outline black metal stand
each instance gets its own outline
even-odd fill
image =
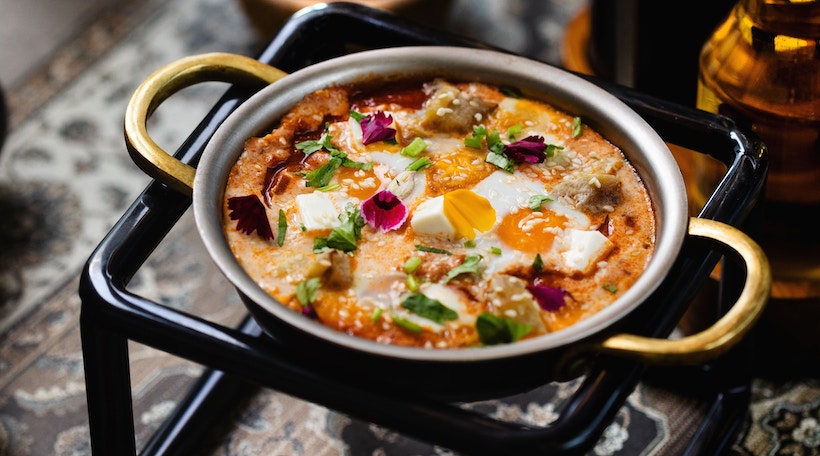
[[[547,428],[536,428],[499,421],[432,398],[405,393],[399,397],[315,374],[308,364],[289,358],[278,342],[263,333],[250,318],[237,330],[171,309],[126,291],[126,285],[190,205],[190,199],[154,182],[136,200],[91,256],[81,277],[80,294],[82,299],[81,326],[92,452],[98,455],[136,455],[127,341],[135,341],[209,367],[173,415],[141,451],[149,455],[191,454],[201,434],[249,381],[445,447],[470,454],[582,454],[592,448],[638,382],[646,367],[629,361],[600,357],[563,410],[559,419]],[[758,198],[766,171],[766,158],[758,144],[739,131],[730,120],[655,99],[620,87],[593,80],[618,96],[651,123],[667,141],[710,154],[728,165],[726,176],[699,215],[737,225],[745,219]],[[335,3],[294,17],[258,58],[287,71],[358,49],[407,45],[447,45],[488,47],[481,43],[411,24],[385,13],[352,4]],[[640,308],[624,329],[639,334],[665,338],[670,333],[698,289],[720,257],[707,247],[689,241],[669,278],[661,286],[651,302]],[[749,402],[733,392],[744,387],[742,380],[715,400],[717,410],[709,417],[730,423],[704,425],[699,436],[699,454],[713,454],[735,438],[737,411],[744,414]],[[215,129],[251,93],[231,87],[177,152],[177,158],[194,165]],[[346,37],[346,43],[327,43],[325,36]]]

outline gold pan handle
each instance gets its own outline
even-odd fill
[[[738,253],[746,265],[746,281],[739,297],[730,310],[710,327],[701,332],[678,339],[658,339],[626,334],[618,334],[603,341],[594,351],[612,354],[619,357],[629,358],[653,364],[684,365],[699,364],[715,358],[727,351],[743,338],[761,314],[768,299],[771,287],[771,273],[768,260],[760,246],[741,231],[729,225],[712,220],[699,218],[690,218],[689,235],[713,240]]]
[[[192,193],[195,169],[173,157],[156,144],[148,134],[146,124],[148,119],[161,103],[180,90],[202,82],[225,82],[261,88],[287,75],[287,73],[251,58],[233,54],[221,53],[210,53],[183,58],[164,66],[152,74],[136,89],[126,109],[124,124],[125,139],[129,153],[134,161],[145,173],[178,192],[188,195]]]

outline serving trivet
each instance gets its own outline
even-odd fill
[[[145,189],[93,253],[84,269],[80,286],[82,302],[81,325],[92,452],[101,455],[137,454],[127,344],[131,340],[204,365],[208,368],[176,410],[140,452],[149,455],[190,454],[210,426],[249,381],[466,454],[581,454],[591,449],[645,373],[645,365],[599,355],[572,397],[563,406],[559,418],[547,427],[535,427],[500,421],[449,403],[405,391],[398,395],[319,375],[310,367],[309,358],[265,335],[250,317],[238,329],[230,328],[172,309],[126,290],[126,285],[190,205],[190,199],[154,182]],[[622,87],[591,79],[620,98],[648,121],[665,141],[710,155],[728,166],[725,177],[698,215],[738,226],[748,219],[760,194],[766,171],[766,157],[760,144],[739,130],[730,120],[656,99]],[[289,73],[315,62],[364,49],[408,45],[445,45],[490,47],[482,43],[419,26],[383,12],[352,4],[335,3],[295,15],[257,58]],[[718,454],[733,442],[748,407],[750,385],[744,355],[744,343],[714,362],[685,371],[688,379],[697,383],[712,405],[686,454]],[[721,256],[702,243],[688,239],[677,262],[656,293],[618,328],[624,332],[653,337],[668,337]],[[219,124],[252,93],[232,86],[177,151],[176,158],[194,165]],[[732,303],[742,283],[742,272],[728,261],[723,267],[722,292]],[[718,302],[714,315],[720,316],[723,305]]]

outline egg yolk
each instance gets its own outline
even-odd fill
[[[369,170],[361,170],[356,168],[343,166],[336,170],[335,177],[343,190],[350,196],[362,200],[366,200],[375,194],[379,189],[381,185],[381,180],[377,175],[374,167]]]
[[[485,232],[492,228],[496,219],[496,213],[490,202],[486,198],[466,189],[460,189],[444,194],[443,211],[457,235],[471,240],[475,239],[475,229]]]
[[[524,208],[520,208],[505,216],[499,225],[497,232],[501,241],[510,247],[528,253],[540,253],[549,250],[555,238],[555,230],[563,227],[568,221],[567,217],[546,209],[540,212]]]

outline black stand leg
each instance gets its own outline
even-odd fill
[[[84,300],[80,318],[81,334],[86,385],[87,394],[91,448],[94,455],[136,455],[135,433],[134,429],[129,360],[126,338],[103,325],[104,320],[100,319],[89,302]]]

